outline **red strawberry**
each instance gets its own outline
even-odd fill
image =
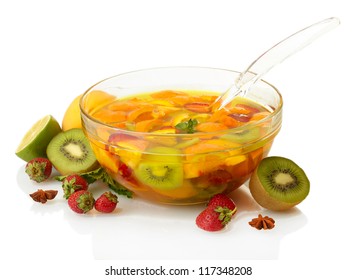
[[[220,206],[216,207],[212,205],[213,206],[209,206],[198,215],[196,219],[196,223],[198,227],[204,230],[209,231],[218,231],[224,228],[229,221],[230,221],[233,214],[235,213],[236,209],[233,211],[226,207],[222,207]]]
[[[31,160],[26,164],[25,171],[29,176],[31,180],[33,180],[39,183],[44,181],[50,177],[52,170],[52,165],[50,161],[46,158],[36,158]]]
[[[85,213],[93,209],[95,203],[95,199],[93,197],[92,193],[85,190],[79,190],[70,195],[68,202],[69,207],[75,212],[81,214]]]
[[[214,185],[218,185],[230,182],[232,180],[232,176],[228,171],[222,170],[217,170],[208,174],[208,179],[210,183]]]
[[[219,207],[219,206],[224,208],[225,207],[226,207],[232,211],[234,211],[236,208],[236,206],[233,200],[224,194],[217,194],[213,196],[208,203],[208,206]],[[235,213],[237,211],[233,212]]]
[[[74,174],[66,177],[63,182],[62,186],[65,198],[68,199],[70,195],[79,190],[87,190],[88,188],[88,184],[86,180],[82,177],[80,175]]]
[[[215,194],[210,200],[208,204],[206,209],[201,212],[196,219],[196,223],[199,228],[209,231],[217,231],[223,229],[230,221],[232,217],[236,212],[236,206],[232,199],[224,194]]]
[[[122,163],[121,162],[118,170],[119,172],[122,176],[122,177],[126,179],[131,177],[132,173],[132,169],[127,166],[126,164]]]
[[[100,212],[106,213],[110,213],[114,211],[118,202],[118,197],[114,194],[109,191],[104,193],[96,200],[95,205],[95,209]]]

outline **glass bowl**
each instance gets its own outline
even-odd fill
[[[263,80],[257,82],[243,99],[248,104],[252,102],[266,109],[270,113],[252,122],[247,122],[235,128],[214,131],[189,133],[185,132],[167,133],[164,129],[153,132],[143,132],[121,128],[114,120],[122,115],[121,108],[115,108],[115,100],[127,98],[134,95],[151,92],[180,91],[195,92],[195,91],[219,94],[225,91],[238,76],[239,72],[229,70],[203,67],[163,67],[130,72],[111,77],[97,83],[85,92],[80,102],[83,129],[99,162],[112,178],[138,196],[157,203],[180,205],[203,203],[215,194],[232,192],[250,178],[252,172],[263,158],[267,156],[273,141],[280,129],[282,120],[282,97],[276,88]],[[97,111],[105,107],[107,115],[111,121],[98,117]],[[158,107],[165,103],[156,94]]]

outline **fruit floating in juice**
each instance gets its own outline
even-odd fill
[[[104,106],[89,111],[89,115],[94,119],[109,126],[108,128],[97,128],[91,140],[93,149],[99,162],[115,180],[138,195],[148,199],[165,203],[178,204],[186,204],[204,202],[217,193],[234,191],[248,179],[260,160],[267,155],[277,131],[272,134],[268,132],[270,119],[266,117],[272,112],[257,103],[241,97],[237,98],[230,107],[220,110],[215,110],[213,104],[219,94],[215,92],[195,91],[181,91],[165,90],[157,92],[146,93],[123,99],[117,99]]]

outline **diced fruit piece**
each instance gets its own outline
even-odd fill
[[[204,174],[194,178],[191,180],[195,187],[199,189],[206,189],[215,190],[210,194],[213,195],[222,192],[226,189],[227,189],[228,184],[232,181],[233,177],[232,176],[228,171],[220,169]]]
[[[134,169],[140,160],[142,155],[142,152],[145,151],[149,143],[145,140],[137,138],[137,137],[126,134],[119,133],[115,133],[110,136],[108,141],[112,146],[109,147],[109,151],[119,156],[121,161],[133,169]]]
[[[191,102],[193,103],[188,103],[184,104],[184,108],[186,108],[188,110],[199,113],[207,113],[211,111],[210,105],[209,103],[201,102]]]
[[[238,143],[242,144],[250,142],[255,141],[261,137],[260,127],[254,127],[253,128],[244,130],[236,133],[223,135],[221,138],[224,139]]]
[[[27,162],[35,158],[42,157],[47,158],[46,150],[49,143],[57,134],[61,132],[60,126],[55,118],[51,115],[47,115],[35,123],[24,136],[15,152],[18,157]]]
[[[228,159],[232,160],[232,157],[239,156],[240,151],[239,144],[223,139],[210,139],[201,141],[194,145],[188,147],[183,151],[186,155],[186,161],[184,165],[184,172],[185,178],[193,178],[201,176],[203,174],[209,173],[215,170],[221,169],[226,163]]]
[[[98,147],[97,145],[92,145],[92,147],[97,159],[101,166],[109,170],[114,174],[118,172],[118,170],[120,162],[119,156],[114,154],[111,152]]]
[[[127,117],[127,121],[134,121],[136,122],[151,119],[153,119],[152,112],[152,111],[154,108],[154,106],[152,105],[144,105],[146,106],[139,107],[132,111],[128,113]]]
[[[145,120],[137,122],[135,128],[136,131],[141,132],[149,132],[155,129],[155,128],[159,128],[162,124],[163,123],[162,120],[158,119],[148,119],[150,120]]]
[[[217,154],[196,155],[194,159],[188,160],[184,163],[183,167],[184,171],[184,177],[187,179],[199,177],[203,175],[204,174],[206,174],[223,167],[224,165],[224,157],[226,157],[226,155],[220,153],[219,155]]]
[[[231,116],[222,116],[222,119],[221,117],[220,122],[229,128],[234,128],[239,126],[242,125],[242,122],[230,115]]]
[[[176,144],[174,148],[179,149],[184,149],[188,147],[198,143],[199,142],[199,138],[197,137],[189,139],[180,138],[182,142],[181,142],[177,144]]]
[[[50,161],[46,158],[36,158],[31,160],[26,164],[25,171],[29,176],[31,180],[33,180],[39,183],[44,181],[50,177],[52,170],[52,165]]]
[[[250,121],[256,121],[261,120],[265,118],[271,114],[270,112],[258,112],[260,113],[256,113],[251,117]]]
[[[233,113],[228,116],[234,119],[239,122],[245,123],[250,121],[251,117],[250,115],[243,114]]]
[[[225,124],[213,122],[207,122],[203,123],[199,123],[196,127],[196,130],[199,132],[212,132],[225,130],[229,129]]]
[[[84,178],[77,174],[73,174],[68,176],[63,180],[62,187],[64,194],[64,198],[68,199],[70,195],[77,191],[82,190],[87,190],[88,188],[88,184],[86,180]]]
[[[68,199],[68,204],[71,209],[75,212],[79,214],[81,214],[86,213],[92,209],[93,209],[95,202],[95,200],[91,192],[84,190],[80,190],[78,191],[73,193]]]
[[[95,201],[95,205],[94,206],[97,211],[104,213],[110,213],[114,211],[117,205],[118,201],[118,197],[114,194],[111,192],[109,191],[104,193]]]
[[[156,147],[147,151],[147,154],[145,154],[138,166],[135,170],[135,175],[140,182],[152,188],[157,189],[173,189],[177,188],[181,186],[183,181],[183,170],[181,160],[178,155],[180,151],[173,148],[167,147]]]
[[[266,209],[278,211],[290,209],[304,200],[309,193],[310,185],[309,181],[304,171],[294,162],[286,158],[280,157],[268,157],[263,159],[253,173],[249,185],[250,191],[256,202]]]
[[[94,154],[91,148],[88,140],[84,134],[83,129],[70,129],[70,130],[62,132],[58,134],[52,139],[47,148],[47,155],[49,159],[52,163],[55,168],[63,175],[78,174],[90,171],[95,169],[98,167],[98,163]]]
[[[218,185],[227,183],[231,181],[232,180],[232,176],[228,171],[224,170],[217,170],[207,174],[207,176],[208,180],[211,185]]]
[[[153,99],[170,99],[177,96],[186,95],[184,92],[177,91],[171,90],[165,90],[161,91],[150,94]]]
[[[122,147],[123,148],[131,150],[143,151],[147,148],[148,144],[147,141],[144,140],[128,134],[118,133],[116,133],[109,136],[108,142],[113,145]]]
[[[95,118],[95,119],[107,124],[115,124],[126,121],[126,112],[120,111],[114,111],[106,109],[102,109],[93,114],[92,117]]]
[[[230,112],[232,112],[234,114],[249,115],[254,114],[259,112],[261,111],[257,108],[244,104],[238,104],[232,108],[230,108]]]
[[[190,119],[190,115],[188,113],[179,111],[172,116],[171,125],[175,127],[178,124],[189,120]]]

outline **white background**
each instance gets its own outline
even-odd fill
[[[356,188],[355,181],[355,87],[354,82],[356,21],[352,1],[335,0],[263,1],[167,1],[162,0],[142,1],[135,0],[119,1],[0,1],[0,42],[1,140],[1,224],[0,235],[1,279],[56,279],[80,277],[87,279],[108,279],[103,270],[109,266],[156,267],[162,264],[168,267],[185,267],[197,270],[199,266],[218,265],[253,266],[253,275],[245,279],[274,279],[327,278],[352,279],[356,249],[354,221]],[[73,98],[101,79],[124,72],[149,67],[186,65],[215,67],[241,70],[260,54],[281,39],[307,25],[331,16],[340,17],[341,25],[273,70],[265,78],[281,91],[285,101],[283,127],[275,142],[270,154],[288,157],[297,162],[307,173],[311,182],[310,196],[294,210],[288,213],[273,213],[258,208],[244,187],[232,194],[240,210],[237,216],[222,233],[205,233],[195,226],[194,219],[203,206],[185,207],[169,207],[150,204],[137,199],[131,200],[120,198],[119,209],[112,215],[91,214],[83,216],[73,214],[61,198],[44,205],[34,203],[27,195],[39,188],[61,188],[57,182],[49,182],[42,186],[29,181],[24,172],[24,162],[17,158],[14,152],[23,135],[36,120],[50,113],[61,122],[65,110]],[[257,231],[248,226],[247,222],[261,212],[276,218],[276,227],[271,231]],[[164,279],[198,279],[203,277],[191,276]],[[122,277],[119,279],[145,279],[145,277]],[[233,277],[217,276],[213,279],[233,279]]]

